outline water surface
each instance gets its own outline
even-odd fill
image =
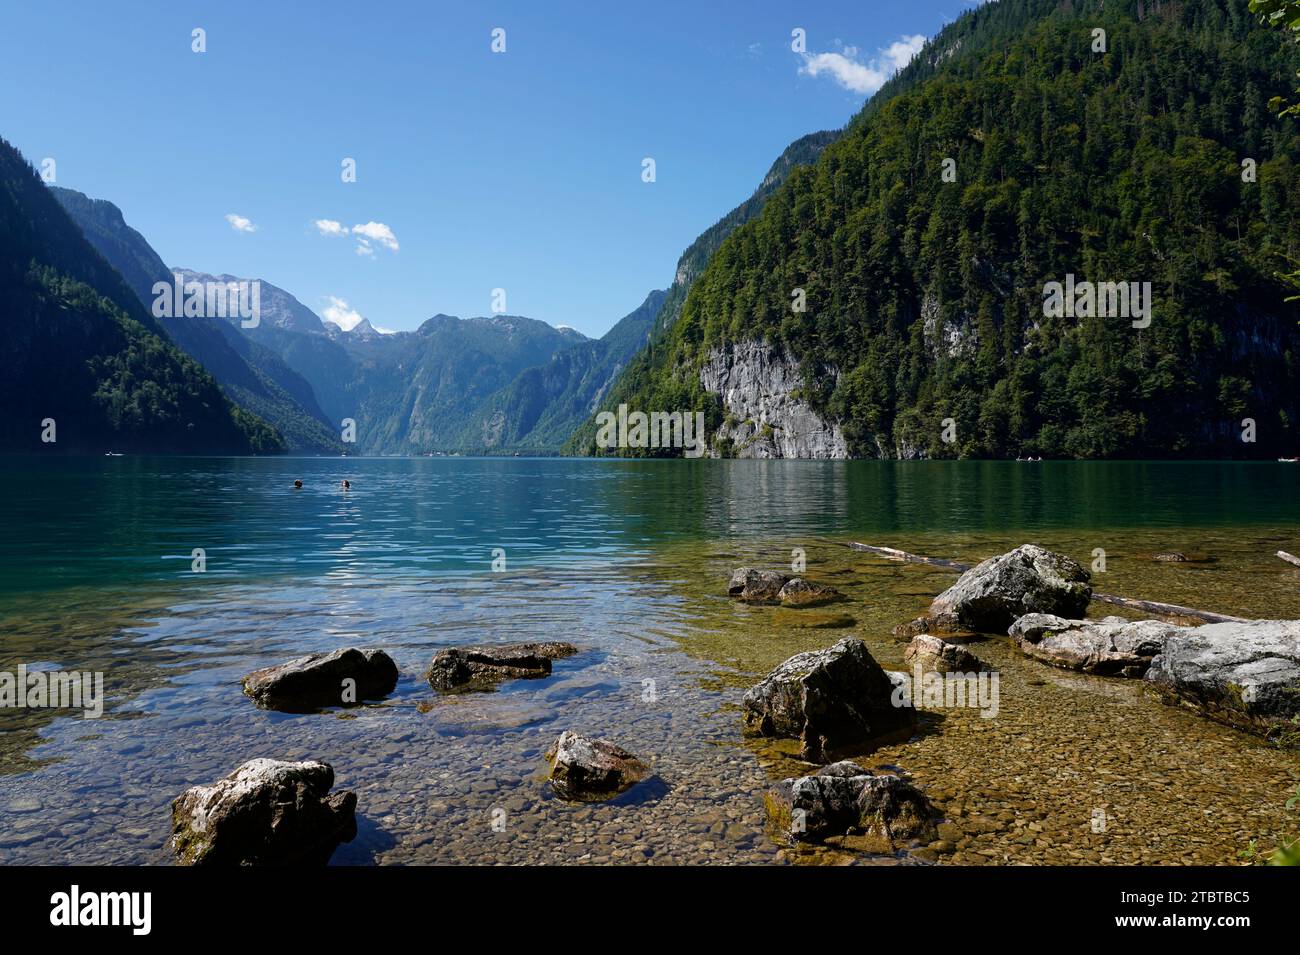
[[[111,703],[103,720],[83,720],[59,711],[0,711],[0,862],[167,862],[168,802],[187,786],[214,780],[253,756],[324,759],[359,797],[360,837],[337,852],[335,862],[769,862],[792,857],[763,833],[761,793],[769,779],[800,770],[781,748],[743,741],[737,707],[742,690],[787,655],[857,634],[885,666],[903,667],[890,627],[917,614],[953,575],[879,561],[843,546],[853,539],[975,560],[1030,540],[1068,552],[1087,566],[1100,547],[1108,558],[1098,589],[1247,616],[1300,617],[1300,572],[1271,556],[1278,549],[1300,552],[1300,467],[1268,463],[694,462],[480,459],[122,458],[2,459],[7,494],[0,503],[0,669],[37,665],[105,672]],[[1253,837],[1266,846],[1300,825],[1283,807],[1298,768],[1295,756],[1151,699],[1141,685],[1069,674],[1023,659],[1004,638],[973,647],[1003,672],[1000,717],[988,721],[969,711],[926,714],[916,739],[862,757],[909,771],[947,814],[944,845],[911,858],[965,862],[1231,862]],[[259,711],[239,692],[241,675],[299,654],[351,645],[384,647],[403,669],[398,689],[384,705],[296,717]],[[585,648],[547,680],[516,682],[491,695],[438,699],[420,676],[439,646],[523,639],[566,639]],[[653,762],[659,779],[608,805],[571,807],[552,798],[543,782],[545,747],[565,728],[609,737]],[[849,595],[833,612],[736,606],[724,596],[728,571],[741,563],[784,569],[797,547],[806,554],[809,575]],[[1173,549],[1213,561],[1155,564],[1150,554]],[[191,571],[193,548],[205,550],[206,572]],[[812,861],[873,860],[820,853]]]

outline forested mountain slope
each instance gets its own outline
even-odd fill
[[[0,139],[0,315],[6,346],[0,350],[0,403],[6,412],[0,422],[0,451],[91,452],[249,453],[282,451],[281,439],[264,421],[232,405],[209,374],[176,347],[109,263],[93,248],[34,170],[12,146]]]
[[[171,316],[157,319],[172,341],[214,376],[230,400],[267,421],[282,435],[289,451],[335,453],[343,449],[335,429],[319,407],[309,384],[289,368],[276,354],[240,334],[236,327],[219,318],[199,316]],[[152,306],[155,283],[173,283],[173,273],[144,237],[125,222],[121,212],[112,202],[92,199],[71,189],[55,187],[51,191],[80,228],[87,239],[122,276],[148,310]]]
[[[1266,103],[1293,86],[1297,51],[1280,34],[1258,27],[1241,0],[998,0],[950,25],[809,167],[795,169],[758,216],[729,235],[687,295],[681,314],[649,360],[637,363],[611,398],[645,410],[705,410],[716,453],[774,456],[789,452],[833,456],[1269,456],[1296,451],[1300,388],[1298,314],[1277,274],[1300,256],[1300,144],[1293,121],[1275,118]],[[1045,313],[1045,289],[1071,276],[1082,283],[1151,283],[1150,325],[1115,316]],[[785,394],[764,393],[774,380],[794,382]],[[802,288],[806,309],[792,307]],[[1094,48],[1105,30],[1105,53]]]

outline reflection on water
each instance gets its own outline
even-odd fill
[[[326,759],[360,799],[361,836],[336,854],[335,862],[544,861],[771,862],[779,848],[763,835],[760,792],[770,777],[800,769],[780,752],[741,740],[736,706],[743,688],[787,655],[857,634],[885,666],[903,666],[889,628],[916,615],[952,575],[879,561],[843,547],[850,538],[972,560],[1031,539],[1090,563],[1094,548],[1106,549],[1108,570],[1099,589],[1248,616],[1300,617],[1300,573],[1270,556],[1278,549],[1300,551],[1299,468],[1278,465],[874,462],[622,462],[443,459],[9,459],[2,462],[9,494],[0,503],[0,670],[37,662],[105,673],[110,714],[93,722],[52,711],[0,711],[0,862],[165,862],[169,799],[256,756]],[[962,861],[1229,861],[1253,837],[1264,843],[1300,826],[1283,808],[1296,758],[1152,700],[1136,685],[1062,673],[1021,658],[1005,639],[973,648],[1004,673],[999,718],[930,713],[918,739],[868,756],[910,771],[948,814],[947,843],[929,857]],[[385,647],[403,670],[398,689],[385,704],[339,714],[288,716],[257,711],[239,692],[242,674],[302,653],[350,645]],[[548,796],[540,753],[566,727],[607,736],[651,761],[665,790],[604,806],[566,806]],[[494,695],[436,699],[420,677],[436,648],[453,643],[564,638],[585,647],[546,680],[509,684]],[[780,568],[796,546],[807,551],[809,576],[841,589],[851,600],[824,611],[739,607],[725,597],[725,577],[740,562]],[[1154,551],[1208,552],[1213,564],[1154,564]],[[190,572],[194,547],[206,551],[207,572]],[[1113,821],[1099,834],[1089,824],[1096,809]],[[506,809],[505,832],[493,832],[491,810]],[[505,550],[505,571],[492,571],[493,549]]]

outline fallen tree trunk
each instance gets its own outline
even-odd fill
[[[1160,616],[1171,616],[1198,619],[1207,623],[1242,622],[1243,618],[1171,604],[1093,592],[1091,599]],[[932,566],[960,573],[970,569],[972,565],[956,561],[921,556],[893,548],[873,546],[850,541],[848,545],[853,550],[874,554],[890,560]],[[1300,566],[1300,559],[1280,551],[1278,555]]]
[[[1300,558],[1281,550],[1276,553],[1276,556],[1289,563],[1300,566]]]
[[[1093,592],[1091,600],[1103,602],[1162,616],[1174,616],[1198,619],[1208,623],[1235,622],[1243,622],[1245,618],[1222,614],[1169,604]]]
[[[872,546],[855,542],[849,542],[848,546],[854,550],[866,552],[892,560],[927,565],[957,572],[964,572],[971,569],[972,565],[949,560],[925,557],[892,548]]]

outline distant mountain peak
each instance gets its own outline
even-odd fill
[[[172,271],[181,275],[184,282],[192,281],[222,283],[256,281],[260,283],[260,323],[285,330],[317,334],[328,334],[325,323],[315,312],[303,304],[289,292],[263,279],[253,279],[226,274],[215,275],[181,267],[173,267]]]

